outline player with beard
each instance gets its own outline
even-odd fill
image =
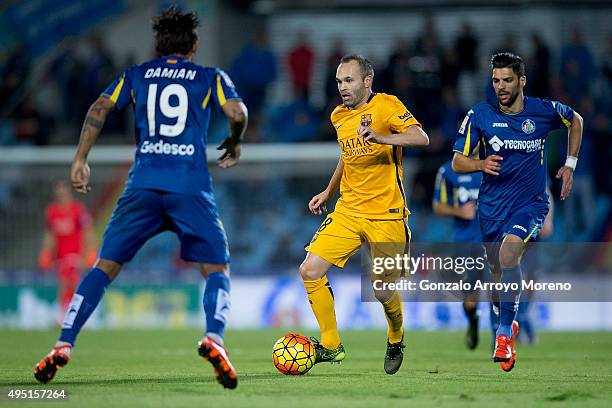
[[[523,90],[526,84],[525,64],[519,56],[507,52],[494,55],[491,60],[492,82],[497,98],[496,102],[481,102],[470,109],[460,127],[454,147],[453,170],[459,173],[483,172],[483,180],[479,190],[478,216],[489,263],[495,280],[516,287],[493,295],[493,307],[499,316],[499,320],[493,357],[493,362],[500,362],[503,371],[510,371],[514,366],[516,359],[514,343],[518,330],[516,315],[521,293],[521,259],[528,242],[536,237],[541,229],[549,209],[548,198],[546,191],[546,159],[545,144],[548,133],[555,129],[568,129],[568,149],[566,163],[557,171],[556,178],[562,180],[561,201],[569,196],[582,138],[583,120],[579,114],[560,102],[524,96]],[[468,157],[478,148],[479,158]]]
[[[409,214],[402,182],[402,147],[428,146],[429,139],[419,123],[397,97],[372,91],[374,72],[371,62],[358,54],[342,57],[336,75],[338,90],[343,102],[331,113],[331,121],[336,129],[341,155],[336,169],[326,189],[312,198],[308,206],[313,215],[327,212],[325,204],[340,189],[340,196],[333,212],[327,216],[307,247],[307,255],[300,267],[300,273],[313,311],[321,329],[321,343],[315,340],[316,362],[339,362],[345,358],[345,350],[340,340],[335,315],[333,294],[326,274],[333,265],[342,268],[350,257],[366,242],[372,259],[379,257],[394,257],[407,251],[410,240],[410,233],[406,221]],[[398,290],[374,290],[375,297],[381,302],[388,323],[387,344],[384,367],[386,373],[393,374],[399,370],[403,357],[404,339],[401,297]],[[402,271],[390,270],[380,275],[371,272],[372,281],[394,282]]]

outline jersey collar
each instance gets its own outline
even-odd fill
[[[499,104],[497,101],[496,106],[497,110],[501,113],[510,116],[516,116],[521,114],[525,112],[527,108],[528,97],[527,96],[523,96],[523,108],[521,111],[514,113],[510,113],[502,111],[500,107],[499,108]]]
[[[159,58],[162,60],[167,63],[174,64],[178,63],[176,62],[181,62],[187,59],[186,58],[185,56],[175,55],[169,55]]]
[[[367,106],[373,98],[377,93],[373,91],[372,91],[366,102],[365,101],[364,105],[359,108],[355,109],[351,109],[344,105],[347,110],[351,111],[360,110]]]

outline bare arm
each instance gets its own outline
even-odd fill
[[[92,224],[85,226],[84,233],[85,243],[84,247],[83,260],[85,263],[86,267],[91,267],[95,263],[97,256],[97,247],[95,237],[95,232]]]
[[[425,131],[419,125],[411,125],[405,132],[401,133],[393,134],[392,137],[380,135],[369,127],[364,126],[360,126],[357,131],[360,136],[364,137],[366,141],[381,144],[385,144],[406,147],[424,147],[429,145],[429,138]]]
[[[97,247],[96,243],[94,227],[94,223],[92,215],[88,209],[85,206],[84,213],[82,216],[82,220],[83,230],[85,255],[88,256],[93,252],[95,252]]]
[[[574,114],[571,125],[568,131],[568,162],[571,157],[574,161],[577,160],[582,139],[583,125],[583,118],[576,111]],[[566,164],[560,168],[556,176],[557,179],[562,179],[562,184],[560,197],[562,201],[571,194],[573,183],[573,178],[574,168],[568,166],[566,160]]]
[[[582,117],[578,112],[574,112],[572,123],[568,131],[568,156],[578,157],[579,152],[582,139],[583,127],[583,123],[584,121]]]
[[[452,168],[454,172],[461,173],[468,173],[472,172],[481,171],[481,160],[465,156],[461,153],[455,152],[452,161]]]
[[[226,150],[218,159],[219,166],[223,168],[231,167],[237,163],[240,157],[241,150],[240,145],[242,143],[244,134],[248,123],[248,110],[242,101],[238,100],[229,100],[222,106],[222,110],[229,122],[230,134],[218,148],[218,150]]]
[[[90,252],[95,251],[97,246],[96,243],[94,231],[93,227],[89,226],[86,230],[84,234],[85,238],[85,247],[89,253]]]
[[[497,162],[503,160],[503,157],[496,155],[492,155],[483,160],[473,158],[465,156],[461,153],[455,152],[452,161],[452,169],[458,173],[469,173],[481,171],[488,174],[497,176],[501,167],[501,163]]]
[[[54,248],[54,240],[53,236],[49,230],[46,227],[43,236],[42,248],[41,248],[38,259],[40,268],[44,271],[47,271],[51,269],[53,265],[53,257],[52,253]]]
[[[340,157],[336,168],[330,180],[326,189],[322,192],[314,196],[310,201],[308,205],[310,211],[314,214],[321,214],[327,211],[325,204],[338,190],[341,182],[344,166],[342,157]]]
[[[51,252],[54,248],[54,240],[53,236],[49,230],[45,229],[43,236],[43,239],[41,251],[46,251]]]
[[[107,117],[114,107],[114,103],[106,96],[100,96],[90,107],[83,123],[78,146],[77,151],[73,160],[71,172],[71,180],[73,187],[77,192],[85,194],[91,189],[88,185],[89,179],[89,167],[87,163],[87,158],[90,151],[101,131]]]
[[[473,202],[469,202],[459,207],[455,207],[438,201],[434,201],[432,205],[433,212],[437,215],[442,216],[451,217],[455,217],[467,220],[471,220],[475,218],[476,211],[476,207]]]

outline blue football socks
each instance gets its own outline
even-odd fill
[[[106,289],[110,282],[108,275],[100,269],[94,267],[83,277],[72,299],[64,318],[60,337],[58,341],[68,343],[74,346],[77,337],[82,327],[91,315],[99,303]]]
[[[508,285],[508,289],[500,293],[501,298],[500,305],[500,325],[497,331],[497,336],[504,335],[508,337],[512,337],[512,323],[516,318],[521,291],[522,275],[520,264],[514,267],[508,268],[502,268],[501,282]]]
[[[224,330],[228,319],[230,308],[230,284],[227,275],[221,272],[214,272],[209,274],[206,281],[206,285],[203,297],[203,303],[206,319],[206,335],[210,337],[218,343],[223,345]]]

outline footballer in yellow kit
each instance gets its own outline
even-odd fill
[[[367,243],[371,257],[387,256],[392,257],[406,252],[411,235],[405,220],[409,213],[402,181],[402,147],[428,146],[429,141],[420,124],[396,96],[372,92],[374,72],[371,62],[359,55],[349,55],[341,59],[336,75],[336,80],[343,103],[332,112],[331,120],[336,130],[342,155],[326,189],[312,198],[308,205],[311,212],[318,215],[327,212],[325,204],[340,188],[340,195],[334,211],[327,216],[308,245],[306,258],[299,268],[313,311],[321,329],[321,341],[315,340],[316,362],[342,362],[346,354],[338,333],[335,315],[333,293],[325,273],[334,265],[342,268],[348,259],[359,249],[362,243]],[[403,359],[403,318],[401,298],[397,291],[379,290],[373,292],[382,305],[388,324],[388,338],[384,366],[385,372],[392,375],[399,370]],[[391,270],[381,276],[386,281],[393,281],[399,277],[400,270]],[[372,279],[382,278],[372,272]]]

